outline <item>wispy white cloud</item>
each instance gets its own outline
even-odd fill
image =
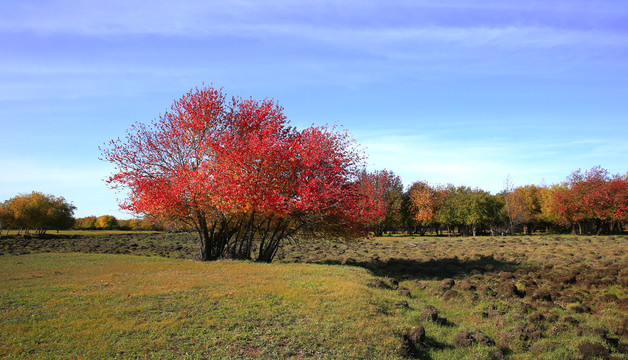
[[[311,27],[290,25],[291,26],[275,27],[266,31],[278,34],[296,34],[323,42],[327,42],[350,47],[371,48],[381,50],[381,46],[394,48],[401,44],[422,44],[429,43],[445,45],[453,44],[471,48],[478,47],[492,46],[510,48],[542,48],[583,44],[591,46],[628,46],[628,38],[620,34],[615,34],[597,31],[570,30],[547,27],[525,26],[509,26],[495,27],[481,26],[465,27],[443,26],[410,27],[377,29],[339,29]],[[258,29],[252,27],[250,33],[260,33]]]
[[[392,5],[376,3],[348,2],[338,5],[328,1],[309,3],[287,1],[255,2],[154,1],[150,2],[122,0],[112,0],[104,2],[62,0],[34,5],[26,3],[4,9],[4,16],[0,15],[0,30],[4,32],[20,32],[25,31],[48,34],[73,34],[95,36],[124,35],[154,35],[195,37],[202,36],[232,36],[258,38],[281,37],[297,37],[323,43],[366,49],[385,45],[414,44],[426,42],[435,43],[449,43],[467,46],[546,47],[580,44],[595,46],[628,45],[628,40],[624,35],[597,30],[581,30],[547,24],[530,24],[508,25],[476,23],[465,26],[454,26],[433,21],[422,21],[397,25],[391,23],[384,25],[345,21],[335,22],[336,13],[356,13],[358,17],[363,16],[365,11],[374,14],[393,6],[400,12],[418,7],[412,3]],[[478,2],[446,2],[441,4],[431,4],[421,3],[417,6],[427,8],[449,7],[466,8],[523,10],[531,6],[514,3],[494,2],[477,6]],[[584,16],[592,11],[584,12],[583,8],[589,8],[583,3],[579,11]],[[572,4],[563,8],[573,11],[579,7]],[[312,20],[316,17],[333,19],[328,21]],[[596,5],[595,9],[605,8]],[[313,16],[304,16],[311,12]]]
[[[495,193],[502,190],[504,181],[507,175],[511,176],[517,185],[538,184],[544,181],[550,184],[561,182],[572,171],[597,165],[605,167],[607,162],[617,164],[616,158],[628,157],[628,148],[621,140],[601,139],[590,139],[561,141],[541,139],[537,140],[513,141],[472,139],[468,141],[457,139],[448,140],[446,134],[409,135],[391,134],[384,135],[362,134],[357,140],[368,148],[370,169],[390,169],[401,176],[407,186],[414,181],[425,180],[432,184],[445,184],[449,183],[481,188]],[[606,167],[611,173],[625,170]]]
[[[0,33],[19,39],[25,32],[62,43],[76,40],[72,35],[91,37],[110,52],[93,53],[93,49],[81,50],[82,44],[76,44],[70,55],[58,50],[52,58],[41,56],[34,47],[23,55],[9,55],[0,61],[0,98],[7,100],[18,100],[51,95],[45,92],[49,84],[56,84],[55,97],[99,96],[114,87],[123,94],[132,94],[167,83],[188,87],[204,80],[251,86],[272,82],[277,73],[289,75],[290,82],[299,84],[339,84],[356,87],[365,84],[403,78],[410,74],[522,75],[564,72],[578,65],[583,57],[599,62],[612,61],[613,56],[601,57],[593,50],[605,47],[628,48],[628,38],[623,33],[600,29],[590,30],[563,26],[559,23],[515,21],[459,23],[427,19],[397,23],[393,21],[374,21],[380,12],[400,13],[445,7],[515,11],[538,7],[540,3],[502,2],[451,1],[434,3],[408,1],[392,5],[374,1],[352,1],[339,3],[332,1],[303,2],[299,1],[231,1],[227,2],[110,0],[106,2],[58,0],[0,5]],[[188,57],[169,56],[181,48],[172,38],[183,38],[187,41],[199,41],[198,50],[185,46]],[[141,44],[144,38],[151,49],[164,48],[163,59],[145,49],[134,49],[131,44]],[[249,58],[244,50],[248,45],[256,55]],[[573,71],[580,76],[594,76],[588,71]],[[361,20],[351,20],[352,12]],[[579,6],[564,6],[571,11]],[[62,77],[62,81],[47,76]],[[545,6],[556,11],[556,6]]]

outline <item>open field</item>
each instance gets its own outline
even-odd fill
[[[393,331],[403,314],[390,307],[396,295],[381,289],[368,288],[367,284],[372,278],[365,269],[319,265],[287,264],[267,264],[225,261],[207,263],[151,257],[65,253],[0,256],[1,279],[0,296],[0,357],[8,359],[60,359],[139,358],[144,359],[267,358],[300,357],[319,358],[395,358],[402,339]]]
[[[409,289],[412,297],[408,302],[411,310],[418,315],[416,322],[424,325],[428,335],[432,333],[445,344],[449,344],[458,332],[480,330],[491,338],[512,359],[560,359],[587,358],[594,353],[601,355],[614,353],[615,358],[627,358],[628,290],[628,238],[624,236],[608,237],[541,236],[535,237],[459,238],[385,238],[361,244],[310,244],[295,251],[287,247],[280,261],[288,261],[354,265],[369,269],[377,277],[396,279],[401,287]],[[435,306],[451,326],[443,326],[437,322],[419,320],[426,303]],[[431,357],[446,359],[450,354],[445,350],[430,351]]]
[[[193,234],[123,234],[114,236],[67,236],[63,238],[37,239],[4,238],[0,240],[1,296],[2,335],[0,353],[9,359],[27,349],[32,357],[97,358],[108,357],[177,358],[187,353],[193,358],[272,358],[278,356],[324,358],[399,358],[403,355],[429,359],[559,359],[628,358],[628,236],[559,236],[454,238],[388,237],[355,243],[309,242],[284,246],[275,264],[224,261],[208,263],[143,256],[48,253],[72,251],[159,255],[174,258],[192,258],[197,250]],[[416,344],[403,335],[420,324],[427,336]]]

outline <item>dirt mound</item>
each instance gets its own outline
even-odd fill
[[[583,343],[578,345],[578,352],[585,360],[599,358],[607,359],[610,353],[608,349],[601,344],[593,343]]]
[[[486,346],[494,346],[495,342],[489,337],[480,331],[477,330],[473,332],[466,332],[462,331],[455,334],[454,338],[454,342],[455,346],[460,347],[466,347],[471,346],[475,344],[480,344]]]

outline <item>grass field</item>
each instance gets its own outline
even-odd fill
[[[0,357],[9,359],[180,358],[293,358],[396,359],[404,355],[427,359],[628,359],[628,236],[579,237],[565,236],[450,238],[395,237],[374,239],[356,243],[308,242],[285,246],[274,264],[225,261],[206,263],[172,258],[194,256],[194,237],[184,234],[128,234],[44,239],[4,238],[0,245],[0,319]],[[415,344],[405,339],[404,334],[420,324],[425,330],[427,338]],[[174,257],[71,253],[64,251],[111,252]]]
[[[0,257],[1,300],[0,353],[6,359],[68,359],[125,358],[167,359],[312,357],[317,358],[395,358],[402,341],[395,331],[401,314],[390,307],[395,294],[366,286],[371,277],[364,269],[321,265],[283,264],[264,264],[223,261],[208,263],[122,255],[64,254],[55,253]]]

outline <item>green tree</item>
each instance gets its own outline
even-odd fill
[[[463,225],[464,223],[466,209],[464,205],[464,194],[472,189],[464,186],[456,187],[450,184],[443,189],[443,201],[434,218],[435,221],[446,226],[449,234],[451,235],[452,230]]]
[[[480,189],[471,189],[470,187],[462,186],[456,187],[452,185],[448,185],[444,193],[443,202],[434,218],[439,223],[446,225],[449,233],[457,228],[462,235],[476,235],[478,231],[485,227],[493,229],[493,227],[501,221],[500,214],[503,204],[498,197]]]
[[[501,221],[500,216],[500,211],[504,204],[499,200],[497,196],[491,194],[483,190],[476,189],[468,193],[465,201],[468,208],[465,215],[464,222],[471,230],[473,236],[476,236],[478,230],[484,227],[487,227],[492,229]]]

